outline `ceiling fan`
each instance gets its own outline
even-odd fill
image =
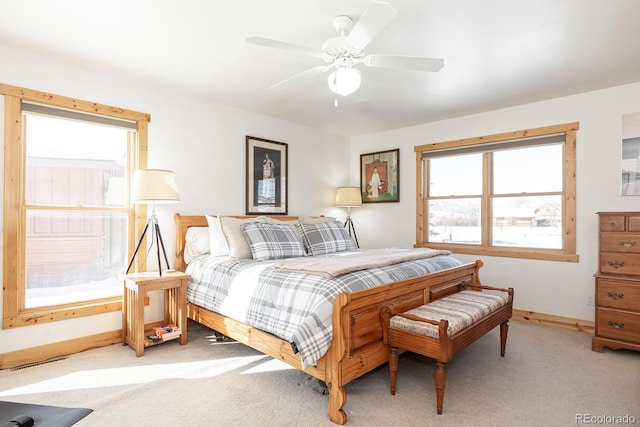
[[[330,90],[337,95],[346,96],[354,93],[360,89],[362,77],[360,71],[355,67],[363,64],[367,67],[372,67],[437,72],[444,66],[444,59],[376,54],[365,54],[364,50],[369,43],[395,16],[397,12],[389,3],[373,0],[365,10],[360,18],[355,24],[351,17],[343,15],[334,18],[333,23],[338,35],[326,41],[319,50],[258,36],[249,37],[244,40],[248,43],[314,56],[322,60],[325,64],[304,71],[275,84],[270,88],[275,89],[302,83],[325,72],[332,71],[328,78],[328,85]]]

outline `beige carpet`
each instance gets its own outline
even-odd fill
[[[144,357],[136,358],[132,348],[115,345],[70,356],[66,359],[24,369],[0,371],[0,400],[94,409],[78,426],[332,426],[326,414],[328,396],[322,394],[317,380],[236,342],[216,343],[210,330],[193,323],[189,329],[189,342],[185,347],[174,341],[147,350]],[[401,357],[397,395],[391,396],[388,389],[388,374],[386,365],[347,385],[347,402],[345,408],[350,426],[564,426],[580,424],[579,418],[616,422],[615,417],[635,417],[635,424],[640,424],[640,353],[622,350],[597,353],[591,351],[590,335],[511,321],[505,359],[499,357],[499,337],[497,328],[461,352],[449,363],[443,415],[436,415],[432,360],[407,353]]]

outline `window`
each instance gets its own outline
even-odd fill
[[[129,202],[128,182],[133,170],[146,167],[146,145],[148,115],[102,105],[0,84],[0,93],[5,96],[5,168],[3,329],[102,313],[121,309],[122,284],[117,276],[124,274],[138,228],[144,225],[144,213]]]
[[[578,123],[566,124],[415,147],[419,184],[417,190],[417,215],[416,246],[423,247],[445,248],[457,253],[462,253],[568,261],[577,262],[575,235],[575,146]]]

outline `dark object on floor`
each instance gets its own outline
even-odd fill
[[[318,381],[320,385],[320,390],[322,395],[328,395],[329,393],[326,384],[323,380],[318,379]],[[2,427],[1,425],[0,427]]]
[[[18,426],[25,427],[37,426],[58,427],[67,427],[71,426],[92,412],[92,409],[80,408],[69,408],[50,406],[0,401],[0,427]]]
[[[217,342],[229,342],[234,341],[233,339],[226,336],[216,331],[212,331],[214,332],[215,340]]]
[[[6,423],[1,424],[0,427],[16,427],[14,426],[23,427],[30,427],[34,426],[34,422],[33,418],[26,416],[22,415],[17,417]]]

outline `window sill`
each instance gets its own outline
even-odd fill
[[[437,243],[428,243],[414,245],[414,247],[430,248],[437,249],[449,250],[454,253],[463,254],[469,254],[489,256],[530,259],[551,261],[574,262],[578,263],[579,257],[577,254],[572,254],[559,251],[521,248],[514,249],[498,248],[493,247],[491,248],[456,244],[456,245]]]
[[[10,329],[18,327],[27,326],[76,318],[95,315],[122,310],[122,297],[119,296],[92,301],[58,306],[42,307],[24,310],[15,317],[7,317],[3,319],[3,329]],[[148,304],[147,300],[144,305]]]

